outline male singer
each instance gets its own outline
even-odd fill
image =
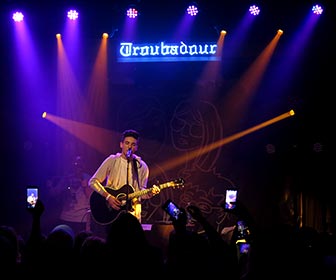
[[[118,216],[120,212],[126,210],[130,212],[141,221],[141,199],[149,199],[160,192],[160,188],[154,185],[149,192],[145,194],[128,201],[128,194],[137,192],[146,189],[149,175],[149,169],[147,164],[138,156],[134,153],[138,150],[139,138],[139,133],[136,131],[131,129],[123,132],[121,137],[120,144],[121,152],[109,155],[102,163],[90,179],[89,182],[89,186],[102,197],[103,197],[112,211],[107,212],[112,216],[110,220],[106,221],[105,217],[97,217],[102,213],[95,213],[95,207],[99,205],[91,205],[91,211],[93,218],[96,222],[100,223],[99,219],[102,218],[105,225],[112,223],[114,219]],[[129,203],[132,204],[130,208],[128,207]],[[125,193],[127,199],[125,199]]]

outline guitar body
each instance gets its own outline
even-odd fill
[[[97,192],[93,192],[90,197],[90,203],[91,213],[95,222],[102,225],[106,225],[111,223],[118,217],[120,213],[127,211],[132,211],[132,202],[127,200],[128,194],[134,193],[134,189],[128,185],[124,185],[121,189],[117,190],[113,190],[109,188],[105,188],[109,193],[117,198],[123,202],[122,207],[118,210],[113,209],[108,203],[105,198],[98,193]]]
[[[129,185],[125,185],[118,190],[113,190],[109,188],[105,190],[122,202],[122,207],[118,210],[113,209],[108,203],[105,198],[95,191],[91,194],[90,199],[90,208],[92,217],[95,222],[101,225],[107,225],[111,223],[116,220],[120,213],[127,211],[128,212],[133,212],[133,203],[135,198],[143,196],[152,191],[153,187],[135,192],[133,188]],[[162,184],[157,186],[161,189],[169,187],[183,187],[184,183],[184,180],[180,178],[180,179]]]

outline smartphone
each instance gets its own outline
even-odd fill
[[[248,243],[239,243],[238,245],[239,249],[239,253],[242,254],[248,254],[250,250],[250,244]]]
[[[246,239],[248,237],[249,233],[249,229],[245,222],[241,220],[238,220],[237,223],[237,238],[238,240],[242,239]]]
[[[29,208],[34,208],[39,195],[39,188],[35,186],[28,186],[26,189],[26,207]]]
[[[177,220],[181,212],[181,210],[178,205],[177,205],[170,199],[168,199],[162,206],[163,209],[172,219]]]
[[[234,189],[228,189],[226,190],[225,203],[225,209],[230,210],[235,208],[237,199],[238,190]]]

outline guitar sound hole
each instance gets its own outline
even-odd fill
[[[118,200],[122,202],[126,201],[127,196],[125,195],[127,194],[119,194],[117,197]]]

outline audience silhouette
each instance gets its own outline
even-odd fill
[[[31,228],[26,241],[13,227],[6,225],[0,225],[0,261],[4,272],[12,276],[27,277],[38,272],[37,278],[60,277],[65,275],[76,276],[110,276],[116,273],[131,277],[138,276],[144,272],[147,279],[168,279],[179,276],[198,277],[202,275],[213,277],[223,274],[223,278],[227,280],[248,280],[264,278],[281,279],[291,277],[299,279],[313,278],[324,279],[329,279],[336,275],[336,240],[334,234],[320,233],[310,227],[299,227],[289,224],[275,224],[265,230],[257,229],[246,208],[239,201],[232,213],[237,215],[237,220],[247,222],[250,231],[246,241],[250,246],[247,252],[239,252],[237,242],[241,237],[237,227],[235,227],[231,240],[227,240],[211,226],[198,207],[191,205],[181,209],[180,217],[171,221],[173,226],[167,243],[162,243],[162,248],[153,244],[148,238],[139,220],[130,213],[123,212],[114,220],[106,237],[100,237],[89,231],[82,231],[76,234],[70,226],[63,224],[58,225],[46,234],[41,231],[41,219],[44,212],[44,204],[38,198],[35,208],[28,209],[32,217]],[[187,225],[190,218],[200,224],[202,231],[192,231]]]
[[[89,276],[102,277],[106,277],[110,276],[113,272],[107,269],[111,264],[109,266],[107,253],[106,240],[99,236],[92,235],[88,235],[83,241],[82,245],[81,245],[77,261],[78,266],[77,269],[78,275],[82,276],[85,278]],[[114,264],[111,265],[114,266]]]
[[[2,273],[5,275],[12,275],[19,276],[22,271],[21,262],[21,251],[20,244],[19,240],[20,238],[15,229],[11,226],[2,225],[0,228],[0,261],[2,269]]]
[[[170,233],[169,237],[168,250],[166,265],[167,274],[169,278],[176,276],[174,275],[188,276],[188,277],[201,275],[203,273],[210,276],[211,269],[210,248],[206,237],[188,229],[187,225],[188,221],[188,215],[184,208],[180,207],[180,213],[177,219],[172,219],[173,229]]]
[[[108,233],[106,239],[107,248],[109,263],[113,264],[122,273],[129,277],[138,275],[142,271],[147,271],[150,269],[150,273],[146,274],[146,278],[156,278],[161,275],[163,275],[163,258],[162,251],[158,248],[152,245],[148,240],[139,220],[133,215],[127,212],[122,212],[118,217],[111,225]]]

